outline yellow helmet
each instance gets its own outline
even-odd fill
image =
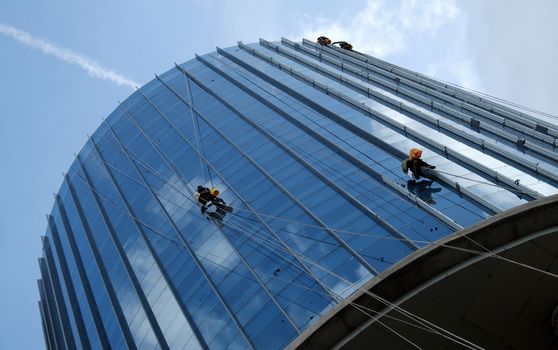
[[[410,153],[410,159],[416,159],[420,158],[422,154],[422,150],[417,148],[411,148]]]
[[[218,189],[214,188],[213,187],[210,191],[210,194],[214,196],[218,196],[220,193]]]

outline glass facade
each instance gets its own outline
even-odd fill
[[[39,303],[47,347],[51,349],[247,349],[283,349],[332,307],[399,260],[445,236],[509,208],[558,192],[556,127],[492,101],[357,52],[284,39],[280,42],[242,44],[198,57],[164,73],[135,92],[110,115],[87,142],[68,171],[54,202],[43,241]],[[198,185],[220,188],[221,196],[233,210],[220,221],[202,213],[193,195]],[[401,163],[411,147],[421,147],[425,161],[437,167],[434,181],[415,181],[401,171]]]

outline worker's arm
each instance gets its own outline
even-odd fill
[[[214,198],[212,201],[213,203],[217,203],[221,204],[226,205],[225,201],[222,199],[218,197]]]
[[[422,160],[420,160],[419,166],[421,167],[425,167],[431,169],[435,169],[436,167],[432,165],[431,165],[426,162]]]

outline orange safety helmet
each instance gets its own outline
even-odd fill
[[[411,148],[409,155],[409,158],[412,159],[416,159],[420,158],[422,154],[422,150],[417,148]]]
[[[214,188],[213,187],[210,191],[210,194],[214,196],[218,196],[220,193],[218,189]]]

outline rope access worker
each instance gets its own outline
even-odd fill
[[[352,50],[353,46],[347,42],[345,41],[340,41],[332,43],[332,45],[338,44],[342,49],[348,50]]]
[[[331,40],[328,38],[324,36],[321,36],[317,38],[317,43],[321,45],[329,45],[331,44]]]
[[[421,176],[429,178],[432,176],[424,172],[424,169],[435,169],[436,167],[429,164],[424,161],[420,158],[422,155],[422,150],[415,148],[411,148],[409,158],[404,160],[402,163],[402,169],[405,174],[410,170],[415,178],[415,179],[419,179]]]
[[[224,200],[218,197],[219,193],[218,189],[214,188],[210,189],[202,186],[198,186],[197,191],[194,195],[197,199],[200,205],[202,215],[206,212],[207,208],[213,205],[217,208],[217,210],[226,208],[226,204]]]

